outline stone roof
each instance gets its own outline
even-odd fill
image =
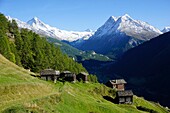
[[[109,81],[113,84],[126,84],[127,82],[123,79],[117,79],[115,80],[111,80]]]
[[[89,74],[85,72],[81,72],[80,74],[87,76],[89,75]]]
[[[119,97],[122,96],[133,96],[133,94],[132,90],[127,90],[123,91],[118,91],[117,93]]]
[[[64,76],[66,77],[77,77],[75,76],[77,75],[70,73],[66,75]]]
[[[51,69],[44,69],[46,70],[42,70],[40,73],[41,76],[56,75],[59,75],[60,73],[60,71],[58,71]]]
[[[64,71],[61,73],[67,74],[71,74],[71,72],[69,71]]]

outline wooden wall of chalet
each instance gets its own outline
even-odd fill
[[[116,87],[117,90],[125,90],[125,85],[123,84],[117,84]]]
[[[81,81],[81,80],[86,82],[87,80],[88,82],[88,75],[86,75],[79,73],[80,74],[76,75],[77,80],[80,81]]]
[[[65,76],[63,79],[63,80],[71,82],[75,82],[76,80],[76,75],[73,74],[72,76]]]
[[[117,99],[116,99],[118,104],[132,104],[133,102],[133,96],[125,96],[121,97],[117,97]]]

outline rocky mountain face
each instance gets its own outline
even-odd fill
[[[145,22],[139,21],[140,20],[135,20],[128,15],[126,13],[125,15],[115,18],[117,17],[112,16],[106,21],[104,25],[99,28],[88,40],[80,39],[71,43],[74,46],[80,49],[85,50],[93,50],[99,53],[107,55],[111,55],[113,54],[117,56],[121,55],[121,54],[129,49],[134,47],[140,44],[157,36],[163,33],[161,31]]]

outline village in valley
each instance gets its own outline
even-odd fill
[[[77,75],[69,71],[64,71],[60,73],[61,72],[56,70],[50,69],[45,69],[40,72],[40,76],[37,76],[40,78],[47,81],[53,81],[55,84],[57,81],[61,81],[63,82],[67,81],[68,82],[75,83],[77,81],[85,83],[88,83],[88,78],[89,74],[85,72],[82,72],[78,74]],[[116,96],[114,100],[114,103],[119,104],[133,104],[133,94],[132,90],[126,90],[124,85],[128,83],[123,79],[116,79],[114,80],[110,80],[105,84],[108,88],[109,87],[115,90],[116,90]],[[109,99],[108,101],[110,101]]]

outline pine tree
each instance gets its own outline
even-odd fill
[[[66,55],[62,53],[59,47],[55,47],[54,44],[47,42],[46,38],[42,37],[35,33],[26,29],[19,29],[15,20],[11,20],[13,21],[11,22],[8,21],[3,14],[0,14],[0,53],[2,54],[11,61],[15,63],[20,66],[22,66],[27,69],[31,69],[32,71],[37,72],[41,71],[43,69],[50,68],[62,71],[67,70],[68,70],[74,73],[78,73],[82,71],[86,71],[84,67],[80,64],[74,61]]]
[[[8,37],[7,36],[1,29],[0,31],[0,53],[6,57],[6,58],[15,63],[15,56],[11,51]]]
[[[21,37],[23,41],[22,51],[21,49],[22,53],[21,51],[21,62],[23,67],[27,69],[32,69],[34,67],[33,62],[34,64],[33,54],[31,50],[32,46],[31,48],[31,33],[26,30],[27,29],[22,29],[21,32]]]

